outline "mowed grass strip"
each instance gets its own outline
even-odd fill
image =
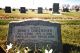
[[[57,17],[62,18],[75,18],[76,20],[76,18],[80,19],[80,12],[74,12],[76,11],[72,12],[61,12],[60,11],[61,15],[52,15],[56,13],[51,14],[53,13],[49,11],[43,11],[43,14],[38,14],[36,9],[35,12],[33,12],[30,10],[26,11],[26,13],[20,13],[18,9],[15,10],[17,11],[12,11],[12,13],[5,13],[4,10],[0,10],[0,16],[4,17],[13,18],[31,18],[35,17],[40,18],[45,18],[49,19],[54,18],[59,18]]]

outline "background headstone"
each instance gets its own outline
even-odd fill
[[[53,3],[53,13],[59,13],[59,3]]]
[[[1,8],[0,8],[1,11],[3,9]]]
[[[38,7],[38,14],[42,14],[43,12],[43,8],[42,7]]]
[[[7,7],[9,6],[5,7],[5,13],[11,13],[11,7]]]
[[[12,9],[14,11],[17,9]]]
[[[24,7],[20,7],[20,13],[26,13],[26,8]]]
[[[34,10],[36,9],[32,9],[32,12],[36,11]]]
[[[52,11],[52,8],[49,8],[49,11]]]

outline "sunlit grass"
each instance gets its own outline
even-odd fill
[[[61,12],[60,11],[61,15],[52,15],[55,13],[51,14],[53,13],[50,11],[43,11],[43,14],[38,14],[36,9],[35,12],[33,12],[30,10],[26,11],[26,13],[20,13],[18,9],[14,10],[16,11],[12,11],[12,13],[5,13],[4,10],[0,10],[0,16],[11,18],[34,18],[35,17],[44,19],[43,18],[49,19],[53,18],[57,19],[58,17],[58,19],[67,18],[65,19],[70,18],[76,18],[80,19],[80,12]]]

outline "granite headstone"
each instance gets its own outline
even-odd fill
[[[11,7],[6,6],[5,9],[5,13],[11,13]]]
[[[9,31],[7,40],[8,42],[7,41],[8,44],[11,43],[19,45],[26,46],[32,49],[34,49],[36,45],[36,48],[40,48],[38,49],[45,47],[43,48],[47,48],[47,44],[48,46],[48,48],[52,48],[54,52],[55,51],[57,53],[61,52],[62,53],[62,48],[61,33],[61,27],[59,23],[53,23],[48,21],[42,20],[27,20],[27,21],[13,22],[12,21],[9,25]]]
[[[20,13],[26,13],[26,8],[24,7],[20,7]]]
[[[53,13],[59,13],[59,3],[53,3]]]
[[[43,12],[43,8],[42,7],[38,7],[38,14],[42,14]]]
[[[52,11],[52,8],[49,8],[49,11]]]
[[[12,9],[14,11],[17,9]]]
[[[3,9],[1,8],[0,8],[1,11]]]

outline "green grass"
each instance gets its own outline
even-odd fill
[[[0,25],[7,25],[10,21],[11,20],[0,20]]]
[[[79,17],[80,19],[80,12],[65,12],[67,13],[62,13],[63,15],[70,16],[76,18],[74,17]]]
[[[52,19],[50,18],[56,18],[60,19],[65,18],[76,18],[80,19],[80,12],[64,12],[66,13],[62,12],[61,14],[63,15],[57,15],[59,16],[53,15],[50,11],[46,11],[45,13],[45,10],[43,14],[37,14],[37,11],[33,12],[31,10],[27,10],[29,11],[25,13],[20,13],[18,9],[15,10],[17,11],[12,11],[12,13],[6,13],[2,10],[0,10],[0,16],[2,17],[15,18],[31,18],[35,17],[39,18],[43,18],[50,19],[48,18]]]
[[[59,24],[66,25],[80,25],[80,20],[55,20],[61,23]]]
[[[74,44],[80,45],[80,25],[62,25],[61,27],[62,37],[63,43],[66,43],[73,44],[76,45]]]

